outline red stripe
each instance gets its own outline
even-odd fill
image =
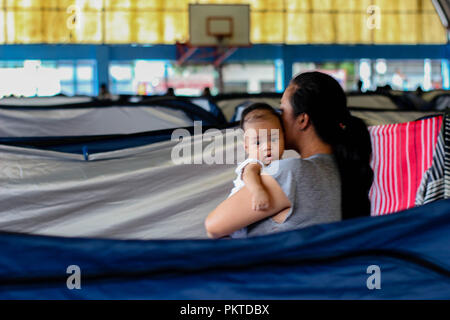
[[[371,140],[372,145],[372,149],[371,162],[370,164],[373,169],[376,165],[377,160],[376,159],[376,155],[377,155],[374,149],[376,145],[376,139],[375,135],[376,127],[369,127],[369,132]],[[375,211],[375,204],[377,195],[376,190],[375,175],[374,177],[374,181],[371,187],[369,197],[371,200],[371,215],[374,215]]]
[[[398,135],[396,134],[398,126],[396,123],[393,127],[393,132],[394,132],[393,136],[394,144],[392,149],[393,151],[393,161],[394,165],[392,166],[393,168],[393,178],[395,182],[399,181],[398,176],[398,160],[397,162],[398,155],[397,151],[398,141]],[[395,197],[393,204],[391,208],[391,212],[393,212],[397,211],[398,204],[399,200],[399,183],[394,183],[393,188],[394,186],[394,190],[393,190]]]
[[[384,180],[386,184],[387,194],[387,200],[385,209],[383,213],[389,213],[392,203],[392,197],[393,193],[392,188],[392,184],[391,171],[393,166],[393,162],[391,158],[392,156],[391,152],[392,150],[392,146],[393,142],[391,138],[392,136],[392,125],[387,125],[387,131],[385,136],[385,140],[386,144],[385,143],[386,157],[384,162],[385,168]]]
[[[442,116],[424,120],[406,123],[391,125],[374,126],[369,128],[372,145],[372,152],[371,165],[374,171],[374,181],[369,194],[371,201],[371,215],[380,215],[399,211],[414,206],[416,194],[424,172],[431,167],[438,136],[442,125]]]
[[[384,139],[385,133],[387,126],[382,126],[380,129],[380,137],[379,150],[380,160],[379,177],[380,197],[380,201],[379,214],[383,214],[387,197],[385,185],[384,181],[385,161],[385,141]]]
[[[373,131],[374,135],[373,136],[375,144],[373,145],[373,149],[372,151],[374,155],[374,164],[372,168],[377,168],[375,169],[374,170],[374,181],[373,186],[375,195],[374,202],[374,210],[371,215],[378,215],[379,213],[379,206],[380,196],[379,191],[380,193],[379,186],[378,171],[380,158],[379,157],[379,150],[378,152],[379,140],[378,135],[380,128],[380,126],[376,126]]]
[[[379,215],[379,203],[380,199],[379,178],[378,176],[380,164],[379,150],[378,149],[380,144],[378,136],[381,126],[373,126],[372,136],[373,142],[372,148],[373,158],[373,164],[372,168],[374,171],[374,179],[372,188],[374,192],[374,198],[370,200],[374,202],[373,207],[372,215]]]
[[[399,193],[398,202],[395,211],[398,211],[401,206],[401,201],[403,197],[404,190],[403,185],[404,178],[403,171],[403,167],[402,154],[402,150],[401,148],[403,144],[402,142],[405,141],[404,137],[402,133],[402,127],[400,124],[397,129],[398,131],[399,129],[400,134],[398,134],[398,142],[396,150],[398,151],[398,155],[399,155],[397,160],[398,164],[398,178],[400,182],[398,191]]]

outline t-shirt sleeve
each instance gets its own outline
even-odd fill
[[[236,168],[235,172],[237,175],[238,179],[242,179],[242,173],[245,167],[246,166],[251,163],[256,163],[260,164],[261,168],[264,168],[264,165],[260,160],[252,158],[249,158],[244,161]]]
[[[263,172],[270,175],[277,181],[284,193],[285,193],[291,204],[291,207],[286,218],[286,220],[290,217],[294,209],[294,206],[296,202],[297,192],[297,181],[295,177],[298,172],[300,163],[299,159],[294,158],[284,159],[272,162]]]

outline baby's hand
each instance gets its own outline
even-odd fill
[[[255,192],[252,196],[252,209],[256,211],[259,210],[265,210],[269,208],[269,198],[268,193],[264,190],[262,188],[262,190]]]

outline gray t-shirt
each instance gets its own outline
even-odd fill
[[[272,162],[269,168],[278,165],[278,169],[271,174],[279,184],[290,201],[292,206],[284,222],[280,224],[276,222],[271,218],[264,219],[248,226],[248,236],[250,237],[301,228],[316,224],[336,222],[342,220],[341,205],[341,185],[339,173],[336,161],[333,154],[317,154],[305,159],[292,158],[284,159]]]

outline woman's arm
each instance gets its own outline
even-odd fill
[[[205,221],[205,225],[207,233],[210,238],[219,238],[230,234],[233,232],[260,220],[273,216],[291,206],[290,202],[276,180],[271,175],[261,175],[262,184],[269,194],[270,204],[268,208],[264,210],[253,210],[252,205],[251,194],[247,187],[244,187],[233,195],[225,200],[209,214]]]

